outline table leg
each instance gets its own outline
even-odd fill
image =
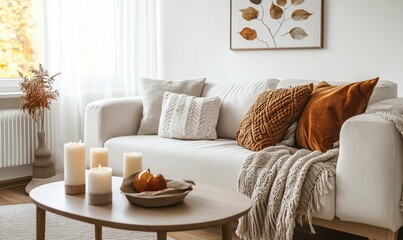
[[[222,224],[221,226],[221,230],[222,240],[232,240],[232,232],[231,223],[225,223],[227,224]]]
[[[45,238],[45,233],[46,215],[46,211],[41,208],[37,206],[36,209],[36,239],[39,240],[44,240]]]
[[[102,240],[102,226],[98,225],[95,225],[95,239],[98,240]]]
[[[166,240],[167,238],[167,232],[157,232],[157,240]]]

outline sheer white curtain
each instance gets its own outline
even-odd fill
[[[63,143],[83,140],[84,114],[85,106],[92,101],[112,97],[133,96],[139,94],[138,87],[140,77],[163,78],[161,23],[161,4],[159,0],[44,0],[45,12],[45,65],[51,73],[61,72],[55,83],[55,88],[60,91],[59,100],[53,104],[51,113],[52,131],[48,140],[54,143],[55,149],[52,149],[56,157],[56,169],[61,169],[63,165]]]

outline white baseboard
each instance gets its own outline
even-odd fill
[[[4,168],[0,168],[0,181],[4,181],[12,179],[22,178],[23,177],[32,176],[32,165],[25,165],[23,166],[10,167]]]

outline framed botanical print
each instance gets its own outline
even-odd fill
[[[230,45],[232,50],[265,49],[285,49],[308,48],[323,48],[323,0],[231,0],[230,26],[231,30],[230,37]]]

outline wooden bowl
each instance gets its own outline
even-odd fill
[[[167,189],[159,191],[148,191],[139,193],[134,190],[133,184],[133,180],[135,173],[123,181],[120,189],[125,195],[129,202],[136,206],[147,207],[165,207],[174,205],[179,203],[183,201],[189,192],[191,192],[193,183],[185,181],[167,180]]]

